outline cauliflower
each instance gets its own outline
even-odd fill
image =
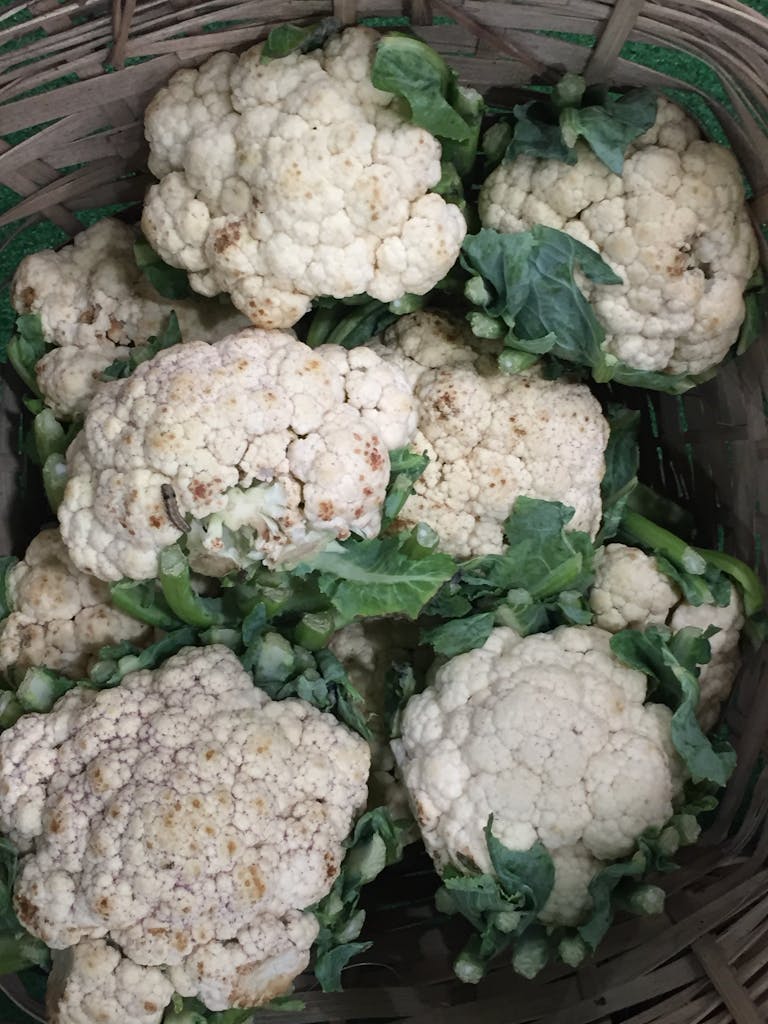
[[[102,373],[114,360],[125,357],[132,347],[139,347],[162,330],[172,309],[177,314],[182,340],[215,340],[246,326],[247,321],[228,305],[197,300],[168,300],[159,295],[140,271],[133,256],[134,230],[116,219],[102,219],[76,237],[73,243],[57,251],[45,250],[28,256],[20,262],[11,287],[11,300],[18,314],[38,314],[46,342],[54,346],[36,365],[37,385],[44,400],[61,420],[84,415]]]
[[[0,826],[22,852],[13,905],[23,926],[55,950],[74,948],[58,1014],[60,1024],[132,1021],[137,990],[147,995],[137,1012],[156,1022],[171,991],[201,999],[211,1010],[257,1006],[284,991],[305,967],[320,925],[308,908],[328,893],[340,869],[344,841],[365,801],[370,756],[366,742],[332,718],[299,699],[274,702],[258,689],[229,648],[185,648],[156,670],[130,673],[118,688],[100,691],[76,689],[65,695],[48,715],[26,715],[0,737]]]
[[[189,270],[191,286],[206,296],[228,291],[234,303],[255,325],[268,328],[292,326],[308,310],[313,297],[327,295],[342,298],[364,293],[387,303],[407,293],[425,294],[447,273],[457,258],[467,228],[460,210],[429,191],[441,178],[441,146],[430,133],[404,120],[394,95],[374,88],[369,77],[379,34],[357,26],[330,40],[323,49],[261,63],[261,45],[242,54],[216,53],[197,70],[181,69],[153,99],[145,114],[145,132],[150,148],[149,168],[161,180],[148,191],[141,225],[150,243],[169,264]]]
[[[624,283],[602,286],[579,276],[579,283],[605,331],[605,349],[630,367],[673,374],[700,374],[719,364],[735,341],[745,314],[743,292],[758,263],[757,243],[746,207],[740,169],[732,153],[723,146],[701,140],[696,125],[679,107],[660,97],[655,125],[630,145],[621,176],[610,171],[583,142],[577,143],[575,165],[523,155],[498,167],[484,183],[478,200],[482,225],[513,234],[539,224],[561,230],[597,251]]]
[[[129,1021],[133,1024],[155,1024],[160,1021],[165,1007],[173,995],[174,987],[158,968],[140,966],[123,957],[119,951],[102,940],[86,940],[64,951],[54,951],[52,959],[53,965],[47,988],[47,1013],[49,1024],[105,1024],[112,1021]]]
[[[287,332],[245,331],[212,345],[194,342],[168,349],[138,367],[131,377],[103,385],[91,404],[83,429],[68,450],[69,477],[59,511],[62,535],[74,564],[104,580],[153,578],[158,574],[158,552],[181,537],[184,515],[193,518],[188,540],[192,567],[208,575],[222,575],[236,566],[294,564],[339,537],[377,535],[389,471],[388,451],[408,443],[416,427],[416,413],[411,391],[401,372],[364,347],[348,351],[332,345],[310,350]]]
[[[329,647],[342,664],[353,687],[363,698],[372,735],[371,748],[371,775],[369,781],[369,807],[387,805],[394,820],[411,819],[407,796],[396,774],[385,716],[388,677],[388,672],[396,661],[411,661],[416,641],[412,622],[393,618],[354,622],[337,632],[330,641]]]
[[[401,368],[411,383],[419,409],[419,426],[411,448],[429,455],[430,462],[400,514],[398,522],[408,527],[424,520],[439,533],[442,549],[459,557],[501,552],[504,543],[503,524],[519,495],[559,501],[576,509],[570,528],[597,534],[602,512],[600,485],[605,468],[604,455],[609,430],[598,403],[584,385],[542,379],[534,371],[512,376],[501,374],[490,355],[478,351],[468,331],[436,313],[422,312],[402,317],[371,347],[385,359]]]
[[[670,578],[658,569],[654,558],[637,548],[615,543],[598,550],[595,557],[595,578],[590,594],[590,604],[596,626],[612,633],[625,629],[643,629],[649,625],[666,623],[670,611],[681,599],[679,588],[671,582]]]
[[[699,671],[700,700],[697,715],[702,730],[709,731],[719,719],[721,705],[729,696],[741,664],[738,648],[741,630],[745,621],[742,601],[735,587],[731,587],[731,597],[727,606],[704,604],[695,606],[684,600],[678,587],[656,567],[654,558],[635,548],[620,544],[610,544],[596,558],[596,576],[590,596],[590,604],[597,626],[614,633],[626,628],[643,629],[650,624],[667,624],[674,632],[691,625],[703,630],[714,625],[718,631],[709,640],[712,657]]]
[[[566,627],[524,638],[506,627],[497,627],[483,647],[451,659],[436,671],[433,685],[409,701],[404,713],[401,738],[391,743],[428,851],[440,871],[467,858],[485,872],[492,870],[483,830],[492,814],[494,835],[510,850],[526,850],[541,840],[555,863],[555,885],[539,919],[548,924],[576,924],[591,906],[588,883],[604,863],[628,855],[643,830],[666,823],[682,790],[684,772],[671,741],[669,708],[645,703],[646,677],[618,662],[609,648],[610,634],[594,627]]]
[[[21,674],[30,667],[44,666],[75,679],[82,678],[87,674],[91,661],[103,646],[128,641],[141,645],[149,641],[152,628],[111,606],[109,587],[104,583],[77,569],[69,557],[57,529],[45,529],[32,540],[24,556],[9,572],[6,581],[7,600],[12,613],[0,623],[0,672],[7,674],[11,669]]]

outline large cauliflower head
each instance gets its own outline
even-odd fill
[[[433,685],[409,701],[404,713],[401,738],[391,743],[426,846],[439,870],[468,858],[484,871],[492,870],[483,830],[492,814],[494,835],[510,850],[526,850],[539,840],[548,848],[555,865],[555,886],[540,918],[547,923],[576,924],[591,904],[587,884],[604,863],[627,855],[644,829],[664,824],[673,814],[673,802],[682,790],[683,768],[673,748],[670,733],[671,712],[661,705],[645,705],[646,677],[618,662],[609,648],[610,634],[594,627],[566,627],[522,638],[509,628],[495,628],[484,647],[453,658],[437,670]]]
[[[44,400],[61,420],[84,415],[104,369],[162,331],[172,310],[177,315],[182,340],[217,340],[247,325],[247,321],[228,304],[197,299],[169,300],[159,295],[139,269],[133,255],[135,229],[115,219],[103,219],[77,236],[74,242],[57,251],[44,250],[25,257],[18,266],[11,288],[12,303],[19,314],[39,314],[45,340],[54,347],[37,362],[36,370],[37,385]]]
[[[408,443],[416,427],[416,413],[411,390],[401,372],[364,347],[349,351],[331,345],[311,350],[288,333],[248,330],[212,345],[196,342],[168,349],[140,366],[129,378],[103,385],[92,402],[83,429],[68,450],[69,477],[59,512],[62,535],[75,564],[105,580],[155,578],[159,551],[182,536],[178,515],[193,518],[189,542],[192,566],[211,576],[263,561],[268,566],[298,561],[337,538],[377,535],[389,471],[388,451]]]
[[[655,125],[631,144],[620,176],[610,171],[582,141],[577,144],[575,165],[523,155],[498,167],[486,180],[478,198],[482,225],[505,232],[521,232],[538,223],[564,231],[598,252],[624,282],[617,285],[599,285],[580,276],[578,280],[606,333],[605,349],[629,366],[648,371],[699,374],[719,364],[735,341],[745,314],[743,292],[758,263],[757,243],[746,207],[740,168],[732,153],[723,146],[701,140],[697,126],[679,107],[660,97]]]
[[[111,606],[109,585],[74,567],[57,529],[45,529],[32,540],[23,558],[9,572],[6,581],[7,600],[12,613],[0,623],[0,672],[7,673],[11,670],[20,675],[29,667],[44,666],[74,679],[83,678],[87,673],[92,660],[103,646],[128,641],[141,645],[149,641],[152,628]]]
[[[504,542],[503,525],[518,495],[562,502],[576,510],[569,526],[596,535],[602,514],[600,487],[605,468],[604,455],[609,429],[598,402],[584,385],[544,379],[533,372],[510,376],[499,372],[491,353],[478,350],[468,330],[437,313],[423,312],[402,317],[372,347],[387,361],[400,367],[411,382],[419,409],[418,431],[410,447],[429,456],[430,462],[400,514],[398,522],[406,527],[425,521],[439,533],[442,549],[459,557],[501,552]]]
[[[404,121],[393,95],[373,88],[370,75],[378,34],[370,28],[350,28],[318,50],[261,63],[261,45],[240,55],[217,53],[197,70],[183,69],[156,95],[145,113],[145,129],[150,148],[149,168],[161,180],[147,194],[141,225],[148,239],[166,262],[189,271],[192,286],[206,296],[228,291],[235,306],[260,327],[291,327],[308,309],[313,296],[328,295],[341,298],[363,293],[388,302],[408,293],[424,294],[444,276],[456,260],[467,228],[460,210],[429,191],[440,179],[441,146],[429,132]]]
[[[158,669],[128,674],[120,687],[100,692],[77,689],[64,696],[48,715],[27,715],[0,736],[0,825],[23,853],[14,895],[16,911],[26,928],[56,950],[104,939],[116,945],[133,966],[161,967],[177,993],[200,998],[210,1009],[256,1006],[285,990],[307,964],[319,922],[307,909],[329,892],[341,866],[344,841],[365,801],[370,756],[367,744],[332,717],[299,700],[272,701],[256,687],[231,650],[214,646],[184,649]],[[113,964],[92,983],[102,989],[119,984]],[[148,1024],[159,1020],[163,1006],[147,1017]]]
[[[654,558],[637,548],[621,544],[610,544],[599,552],[595,560],[596,574],[589,601],[597,626],[612,633],[628,628],[641,630],[652,624],[668,625],[674,632],[689,626],[704,630],[713,625],[717,631],[709,639],[712,659],[699,669],[700,699],[696,717],[705,731],[713,728],[719,717],[722,704],[728,699],[741,665],[739,646],[741,631],[745,623],[743,603],[736,588],[732,587],[729,603],[724,606],[705,604],[695,606],[683,598],[681,591],[658,567]]]

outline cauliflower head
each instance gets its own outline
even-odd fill
[[[404,375],[366,347],[348,351],[332,345],[310,350],[290,333],[247,330],[214,344],[194,342],[168,349],[138,367],[131,377],[103,385],[91,404],[82,430],[68,450],[69,477],[59,512],[62,534],[74,564],[104,580],[153,578],[158,574],[158,552],[181,536],[177,515],[193,518],[188,540],[192,567],[210,576],[263,561],[267,566],[297,562],[339,537],[377,535],[389,471],[388,451],[408,443],[416,427],[415,403]],[[170,516],[163,486],[172,488],[177,510]]]
[[[69,557],[58,530],[46,529],[36,536],[29,545],[23,559],[11,569],[6,580],[7,596],[12,613],[0,623],[0,672],[7,673],[12,669],[22,675],[27,668],[44,666],[75,679],[84,678],[92,660],[103,646],[129,641],[141,646],[151,639],[152,628],[111,606],[109,585],[77,569]]]
[[[124,979],[145,977],[159,996],[167,990],[147,968],[160,968],[178,993],[201,999],[211,1010],[256,1006],[285,990],[306,965],[319,925],[306,909],[328,893],[339,871],[344,852],[343,843],[365,801],[370,756],[367,743],[330,716],[295,698],[276,703],[257,687],[229,648],[185,648],[156,670],[130,673],[119,687],[102,691],[75,689],[62,698],[48,715],[26,715],[0,736],[0,826],[23,854],[13,900],[23,926],[54,949],[75,948],[69,1000],[87,988],[111,1004],[132,997],[121,990]],[[120,948],[126,964],[96,955],[103,939]]]
[[[490,352],[478,351],[468,330],[437,313],[421,312],[402,317],[371,346],[386,360],[401,368],[412,385],[419,410],[418,430],[410,447],[429,456],[430,461],[397,519],[404,527],[427,521],[440,535],[442,549],[459,557],[501,552],[504,544],[503,525],[518,495],[563,502],[576,510],[569,528],[583,530],[595,537],[602,514],[600,487],[605,468],[604,453],[610,431],[597,401],[585,385],[546,380],[532,371],[512,376],[500,373]]]
[[[621,176],[613,173],[580,141],[575,165],[523,155],[496,168],[484,183],[478,199],[482,225],[512,234],[540,224],[561,230],[596,250],[622,280],[622,285],[598,285],[579,275],[578,285],[590,301],[606,333],[605,350],[633,368],[677,374],[700,374],[719,364],[735,341],[745,314],[743,291],[758,264],[757,240],[747,212],[740,169],[731,151],[718,144],[702,141],[695,123],[678,106],[660,97],[656,123],[630,145]]]
[[[387,303],[407,293],[426,294],[448,271],[457,258],[467,228],[460,210],[429,191],[441,178],[441,146],[431,134],[403,119],[394,96],[373,87],[370,76],[378,35],[372,28],[349,28],[319,50],[261,63],[261,45],[240,55],[217,53],[196,70],[180,69],[150,103],[145,116],[145,132],[150,148],[149,167],[159,180],[146,197],[141,228],[152,245],[169,264],[189,270],[191,286],[206,296],[228,291],[234,304],[258,327],[290,327],[308,310],[313,297],[327,295],[342,298],[364,293]]]
[[[610,544],[596,557],[596,576],[590,595],[590,604],[597,626],[614,634],[625,628],[642,629],[653,624],[665,624],[675,631],[691,626],[704,630],[713,625],[719,631],[710,637],[711,660],[699,669],[700,702],[697,711],[697,717],[704,732],[712,729],[718,720],[722,703],[728,699],[740,668],[739,640],[745,621],[742,600],[735,587],[731,587],[731,598],[727,606],[704,604],[695,606],[684,599],[679,589],[657,566],[654,558],[639,549],[621,544]]]
[[[172,301],[159,295],[138,268],[133,253],[135,230],[120,221],[108,218],[100,221],[78,235],[72,243],[56,251],[46,249],[23,258],[11,285],[11,299],[17,313],[39,315],[45,340],[54,347],[38,361],[36,368],[37,385],[45,402],[61,420],[84,415],[103,372],[115,359],[125,357],[132,347],[139,347],[162,330],[172,310],[177,315],[182,340],[217,340],[247,325],[247,321],[228,304],[185,299]]]
[[[683,790],[683,767],[673,747],[670,732],[671,711],[661,705],[645,704],[646,676],[619,663],[609,648],[610,634],[595,627],[561,627],[549,633],[521,637],[507,627],[497,627],[483,647],[458,656],[438,668],[431,686],[406,704],[401,738],[391,743],[426,846],[438,869],[462,865],[461,858],[468,858],[484,872],[492,870],[483,831],[492,813],[494,835],[510,850],[526,850],[539,840],[548,848],[555,865],[555,886],[540,916],[548,924],[575,924],[591,906],[587,884],[604,863],[629,854],[638,836],[648,827],[662,825],[673,815],[673,802]]]

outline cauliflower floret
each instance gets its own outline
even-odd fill
[[[47,1011],[50,1024],[102,1024],[113,1021],[129,1021],[133,1024],[159,1024],[174,991],[173,986],[158,968],[142,967],[123,957],[119,951],[102,940],[87,940],[65,951],[54,951],[52,972],[47,987]]]
[[[579,276],[579,285],[592,304],[606,334],[605,349],[630,366],[647,371],[699,374],[719,364],[735,341],[745,313],[743,292],[758,263],[757,243],[747,210],[739,165],[728,148],[701,140],[695,125],[680,108],[661,97],[655,125],[630,145],[621,176],[612,173],[583,142],[577,143],[575,165],[525,155],[501,164],[486,180],[478,197],[482,225],[512,234],[540,224],[562,230],[598,252],[624,283],[602,286]]]
[[[140,347],[163,329],[172,310],[177,314],[182,340],[217,340],[247,325],[247,321],[228,304],[192,300],[168,300],[159,295],[137,267],[133,254],[135,230],[117,220],[103,219],[77,236],[73,243],[57,251],[44,250],[28,256],[19,264],[10,290],[15,311],[40,315],[45,340],[54,347],[38,361],[36,369],[37,383],[44,400],[61,420],[84,415],[103,372],[115,359],[126,357],[132,347]]]
[[[21,675],[29,667],[44,666],[75,679],[85,677],[93,658],[103,646],[129,641],[141,646],[151,639],[151,628],[111,606],[109,588],[105,583],[77,569],[69,557],[58,530],[49,528],[38,534],[29,545],[23,559],[11,569],[6,580],[7,596],[11,614],[0,623],[0,672],[7,673],[12,669]]]
[[[711,730],[718,720],[721,705],[729,696],[741,664],[738,648],[741,630],[744,625],[743,605],[737,590],[733,586],[728,606],[705,604],[695,606],[684,600],[678,587],[657,567],[654,558],[635,548],[620,544],[610,544],[596,558],[596,577],[590,595],[590,604],[597,626],[614,634],[625,628],[642,629],[653,624],[667,624],[674,632],[690,625],[703,630],[712,625],[719,630],[709,638],[712,659],[699,670],[700,699],[697,716],[703,731]]]
[[[595,625],[612,633],[625,629],[642,629],[649,625],[665,623],[671,610],[681,599],[680,590],[657,567],[654,558],[635,548],[620,544],[611,544],[598,551],[595,560],[595,578],[590,595],[590,605],[595,617]]]
[[[83,429],[68,450],[69,477],[59,512],[62,535],[75,565],[105,580],[153,578],[158,574],[158,552],[181,536],[177,515],[193,518],[189,541],[192,567],[213,576],[263,561],[268,566],[294,564],[339,537],[377,535],[389,472],[388,451],[408,443],[415,432],[416,412],[412,393],[401,372],[364,347],[348,351],[333,345],[311,350],[290,333],[247,330],[212,345],[192,342],[166,350],[142,365],[128,378],[104,385],[93,399]],[[171,519],[162,485],[172,488],[177,508]]]
[[[610,634],[595,627],[564,627],[523,638],[506,627],[495,628],[484,647],[455,657],[437,670],[432,686],[409,701],[404,713],[401,738],[391,744],[428,851],[439,870],[468,858],[483,872],[492,870],[483,830],[492,814],[494,835],[511,850],[526,850],[540,840],[553,855],[556,883],[541,918],[549,924],[575,924],[590,907],[588,882],[604,863],[627,855],[644,829],[665,824],[673,814],[673,803],[682,791],[684,771],[671,743],[671,711],[660,705],[645,705],[646,677],[622,664],[610,651]]]
[[[25,928],[56,950],[104,939],[120,948],[127,964],[111,963],[104,978],[102,962],[96,964],[96,997],[132,1000],[144,976],[154,992],[171,992],[141,969],[159,967],[175,987],[217,1011],[232,1006],[257,1006],[283,991],[307,965],[319,922],[307,909],[327,894],[339,872],[346,838],[365,803],[370,756],[367,744],[332,717],[297,699],[273,702],[254,682],[229,649],[216,645],[205,648],[185,648],[157,670],[129,673],[118,688],[101,691],[76,689],[63,697],[48,715],[26,715],[0,736],[0,826],[23,853],[14,892],[15,909]],[[69,1001],[83,985],[76,968]],[[119,993],[121,976],[127,975],[133,991]],[[109,1020],[135,1019],[130,1013]]]
[[[160,180],[147,195],[141,224],[148,240],[168,263],[189,270],[191,285],[206,296],[228,291],[235,305],[259,327],[290,327],[307,311],[313,296],[330,295],[341,298],[365,292],[386,303],[408,293],[426,294],[454,264],[467,228],[460,210],[428,190],[439,182],[441,146],[429,132],[406,121],[399,113],[394,95],[373,88],[370,76],[378,35],[372,28],[350,28],[313,53],[291,55],[262,64],[260,44],[239,56],[217,53],[196,71],[182,69],[153,99],[145,114],[145,130],[150,149],[149,167]]]
[[[468,331],[438,314],[421,312],[403,317],[370,346],[388,361],[400,367],[411,382],[419,409],[419,427],[411,449],[428,454],[430,461],[397,521],[408,528],[424,520],[438,532],[443,550],[461,557],[501,552],[504,544],[503,524],[519,495],[561,502],[576,509],[569,527],[596,535],[602,514],[600,486],[605,467],[604,455],[609,429],[598,402],[584,385],[545,380],[532,371],[512,376],[502,374],[493,363],[492,352],[478,352]]]

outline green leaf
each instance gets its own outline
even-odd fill
[[[548,899],[554,886],[555,874],[554,864],[546,847],[539,841],[526,851],[514,851],[506,848],[492,833],[493,819],[491,815],[484,829],[488,851],[494,871],[506,893],[512,895],[518,892],[525,896],[531,914],[537,914],[542,910]]]
[[[65,457],[61,454],[53,453],[47,457],[42,468],[42,479],[46,497],[52,512],[56,514],[63,498],[68,478],[68,469]]]
[[[327,17],[319,22],[304,26],[289,24],[280,25],[271,30],[264,44],[260,60],[262,64],[284,57],[292,53],[306,53],[322,47],[328,39],[341,30],[341,23],[337,18]]]
[[[140,364],[152,358],[159,352],[167,348],[175,346],[181,342],[181,334],[176,313],[171,311],[163,328],[157,336],[151,336],[145,345],[133,347],[128,356],[114,360],[101,374],[101,380],[106,381],[128,378]]]
[[[156,580],[136,581],[125,579],[110,585],[110,602],[119,610],[140,621],[166,631],[174,630],[182,625],[182,621],[174,615],[164,598]]]
[[[197,294],[190,286],[188,276],[185,270],[173,267],[164,262],[161,258],[152,248],[146,238],[140,235],[133,247],[135,261],[144,276],[162,297],[172,300],[191,298]]]
[[[616,174],[621,174],[626,151],[630,144],[654,124],[658,100],[648,89],[634,89],[617,98],[600,88],[584,89],[584,83],[578,76],[566,75],[547,99],[533,101],[513,108],[514,124],[512,139],[506,150],[505,159],[510,160],[525,154],[541,159],[553,159],[569,164],[576,163],[575,145],[582,137],[598,158]]]
[[[339,550],[323,552],[296,569],[297,573],[317,573],[317,584],[321,592],[326,595],[339,614],[339,626],[360,617],[400,614],[414,619],[444,582],[452,576],[456,564],[450,556],[433,552],[416,557],[408,553],[409,541],[414,541],[416,530],[394,536],[350,543]]]
[[[567,108],[561,112],[560,122],[563,138],[567,146],[573,147],[579,137],[583,137],[598,158],[614,173],[621,175],[626,151],[633,141],[653,126],[657,111],[657,97],[648,89],[634,89],[617,98],[610,96],[606,90],[587,90],[581,109]]]
[[[481,94],[474,89],[460,85],[454,77],[450,84],[447,98],[453,108],[463,120],[469,129],[468,137],[460,141],[442,138],[442,160],[453,167],[460,180],[469,179],[474,167],[480,140],[480,134],[486,110],[485,102]]]
[[[600,284],[616,284],[622,282],[598,254],[563,232],[540,224],[527,231],[513,234],[504,234],[487,228],[465,238],[462,248],[461,262],[465,269],[483,278],[491,298],[482,307],[488,315],[502,318],[509,328],[507,344],[513,348],[536,353],[546,351],[561,359],[590,366],[601,379],[607,379],[606,357],[602,347],[605,336],[591,306],[575,283],[574,274],[577,268],[590,279]]]
[[[436,653],[451,658],[457,655],[483,646],[490,635],[495,623],[493,612],[487,612],[461,619],[454,620],[421,632],[421,641],[432,646]]]
[[[374,944],[370,942],[350,942],[333,947],[318,956],[314,968],[314,973],[324,992],[338,992],[343,990],[341,979],[342,971],[354,957],[370,948]]]
[[[715,749],[710,739],[702,731],[696,717],[700,696],[698,680],[699,666],[710,661],[709,633],[690,627],[681,630],[674,634],[664,627],[650,626],[645,631],[624,630],[611,637],[611,649],[624,664],[641,671],[658,683],[658,690],[651,694],[651,699],[662,701],[673,709],[671,733],[673,743],[694,781],[707,780],[719,786],[725,785],[735,765],[735,755],[730,748]]]
[[[637,474],[639,463],[638,429],[640,418],[640,413],[617,405],[611,405],[606,411],[610,432],[605,454],[606,469],[601,484],[601,497],[603,512],[602,525],[596,541],[597,545],[604,543],[616,535],[630,495],[637,485]]]
[[[18,562],[18,558],[14,556],[2,556],[0,559],[0,620],[6,619],[12,610],[8,592],[9,574]]]
[[[32,394],[39,397],[35,369],[38,362],[52,346],[48,345],[43,333],[42,320],[38,314],[22,314],[16,318],[16,331],[9,342],[7,348],[8,359],[19,377]]]
[[[428,455],[414,452],[405,447],[389,452],[390,466],[390,476],[382,514],[382,531],[396,519],[406,502],[413,492],[414,484],[421,477],[429,462]]]
[[[425,43],[413,37],[398,33],[389,33],[379,41],[371,72],[371,81],[376,88],[397,95],[406,101],[410,112],[410,120],[438,138],[467,143],[472,137],[474,129],[451,104],[448,97],[454,87],[455,75],[440,55]]]

